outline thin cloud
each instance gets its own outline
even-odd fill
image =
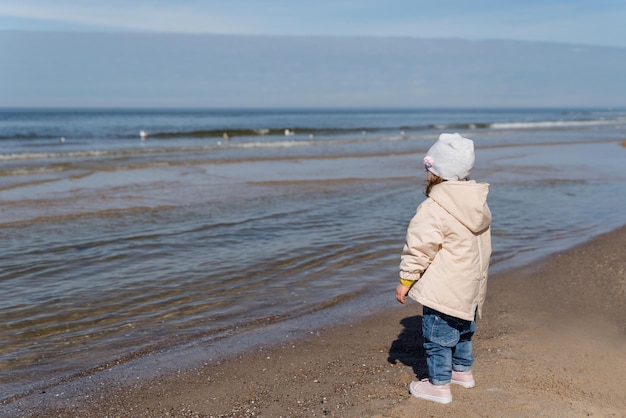
[[[402,36],[430,38],[491,39],[509,39],[607,45],[626,47],[626,3],[610,1],[566,1],[562,0],[496,1],[491,0],[434,2],[415,0],[321,0],[314,2],[297,2],[285,0],[252,1],[248,0],[214,0],[209,2],[196,0],[164,1],[110,0],[106,2],[60,0],[52,3],[39,0],[11,0],[0,4],[0,26],[36,28],[39,24],[43,29],[51,27],[45,22],[54,22],[54,29],[85,30],[92,26],[94,32],[104,29],[117,30],[192,33],[250,34],[275,35]],[[11,24],[11,18],[17,19]]]
[[[84,27],[89,26],[105,27],[134,30],[141,30],[161,32],[202,33],[247,33],[253,23],[241,18],[234,19],[230,16],[223,16],[213,13],[196,10],[187,5],[170,5],[166,7],[143,4],[139,5],[130,4],[117,7],[99,4],[91,5],[46,4],[33,7],[25,5],[0,5],[0,16],[43,21],[49,21],[79,25]]]

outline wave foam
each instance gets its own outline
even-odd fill
[[[521,129],[544,128],[580,127],[584,126],[605,125],[626,122],[626,120],[608,120],[599,119],[595,120],[566,120],[544,121],[520,122],[511,122],[493,123],[489,125],[493,129],[505,130],[508,129]]]

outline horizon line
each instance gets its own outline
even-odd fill
[[[626,46],[621,46],[591,43],[587,43],[545,40],[529,40],[510,38],[481,38],[443,37],[431,37],[404,35],[341,35],[333,34],[329,35],[317,34],[241,34],[235,33],[201,32],[159,31],[150,30],[115,29],[108,30],[104,29],[91,30],[77,29],[6,29],[0,28],[0,33],[5,32],[35,33],[48,34],[52,33],[65,34],[79,34],[84,35],[88,34],[101,35],[152,35],[193,36],[253,37],[276,38],[292,38],[296,39],[313,38],[317,38],[321,39],[326,38],[361,39],[365,38],[372,39],[400,39],[434,41],[458,41],[471,43],[494,42],[506,42],[536,44],[547,44],[569,46],[576,46],[605,48],[626,49]]]

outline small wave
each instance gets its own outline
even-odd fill
[[[161,154],[187,152],[197,152],[221,149],[268,148],[276,148],[300,146],[312,145],[317,143],[301,141],[272,141],[268,142],[227,143],[219,142],[211,145],[194,147],[177,147],[159,148],[119,150],[98,150],[54,153],[20,153],[0,154],[0,161],[51,160],[85,158],[91,158],[129,156],[145,154]]]
[[[28,160],[51,159],[86,157],[99,157],[114,154],[119,154],[124,152],[108,151],[76,151],[78,152],[56,153],[22,153],[0,154],[0,161],[9,161]]]
[[[311,137],[329,137],[336,136],[378,134],[382,132],[411,132],[429,130],[453,129],[457,130],[470,129],[483,129],[491,127],[489,123],[478,122],[474,123],[460,123],[392,126],[382,127],[363,126],[316,128],[307,126],[288,126],[281,128],[221,129],[157,132],[151,133],[147,131],[147,138],[158,139],[191,138],[223,138],[226,134],[229,138],[259,136],[286,136],[297,135]]]
[[[247,136],[266,135],[271,133],[270,129],[214,129],[210,130],[173,131],[159,132],[152,133],[147,132],[147,137],[150,138],[162,139],[183,138],[222,138],[224,134],[228,134],[231,138],[237,136]]]
[[[156,139],[193,138],[222,138],[227,134],[229,138],[274,135],[272,136],[311,135],[315,136],[317,135],[324,136],[339,135],[355,133],[374,132],[384,130],[381,128],[316,128],[301,126],[303,127],[267,128],[239,129],[230,129],[226,128],[220,129],[183,131],[176,131],[148,133],[146,137]]]
[[[299,146],[305,146],[314,145],[313,143],[301,141],[279,141],[275,142],[254,142],[237,144],[229,147],[230,148],[282,148],[287,148]]]
[[[33,175],[46,174],[57,173],[65,171],[67,167],[59,166],[54,167],[40,167],[28,168],[6,169],[0,170],[0,176],[10,176]],[[0,187],[0,190],[4,190],[7,188],[3,186],[4,187]]]
[[[130,157],[137,155],[204,152],[231,149],[277,148],[287,148],[335,144],[343,144],[357,142],[365,142],[403,139],[400,135],[387,137],[357,138],[326,140],[299,139],[289,140],[272,140],[248,142],[224,141],[217,141],[211,144],[199,146],[178,146],[151,148],[136,148],[120,150],[91,150],[64,152],[32,153],[32,152],[0,154],[0,161],[59,160],[63,160],[87,158]]]
[[[623,123],[626,122],[626,120],[612,119],[596,119],[594,120],[565,120],[543,121],[519,122],[510,122],[494,123],[490,124],[490,128],[499,130],[516,129],[551,128],[576,127],[589,126]]]
[[[441,128],[446,129],[470,129],[474,127],[487,127],[487,124],[461,124],[439,125],[430,124],[424,125],[409,125],[380,127],[366,126],[336,127],[285,126],[281,128],[269,127],[263,127],[246,129],[238,128],[231,129],[227,128],[172,131],[160,131],[152,132],[149,128],[133,133],[122,133],[112,136],[103,131],[100,135],[100,140],[133,140],[137,139],[148,140],[202,139],[232,140],[238,138],[271,137],[278,137],[291,136],[303,138],[330,138],[340,136],[359,136],[384,133],[421,131]],[[22,134],[0,135],[0,141],[28,141],[33,140],[58,141],[60,137],[49,132],[39,132],[26,135]],[[88,141],[99,140],[95,137],[82,135],[84,139]]]

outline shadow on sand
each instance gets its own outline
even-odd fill
[[[425,352],[423,348],[422,327],[422,315],[404,318],[399,322],[405,327],[396,340],[394,340],[389,350],[388,362],[396,365],[398,361],[407,366],[412,368],[417,378],[420,379],[428,377],[428,372],[427,368]]]

